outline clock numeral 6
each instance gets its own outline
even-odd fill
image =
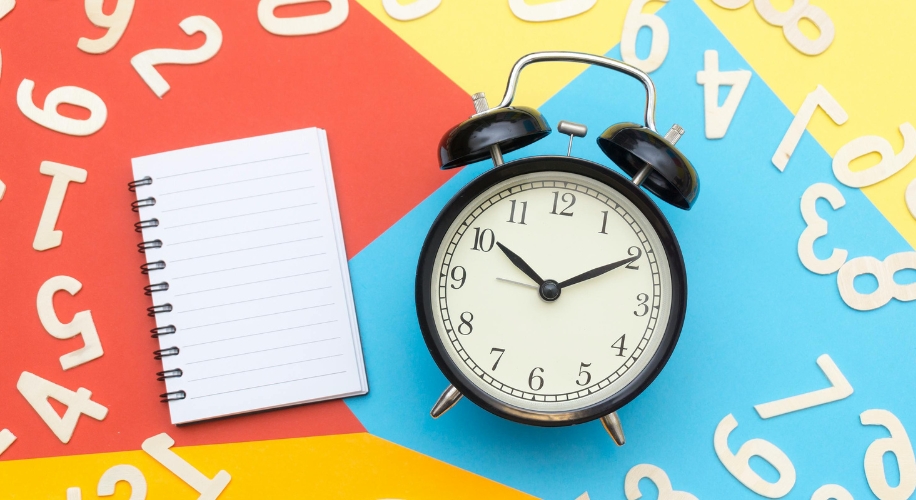
[[[580,364],[579,378],[576,380],[576,384],[580,386],[587,386],[590,382],[592,377],[590,373],[583,369],[591,366],[591,363],[584,363],[584,362]],[[583,375],[587,376],[584,382],[580,382],[581,376]]]
[[[457,329],[459,334],[468,335],[472,333],[473,329],[471,322],[473,321],[474,317],[472,313],[465,311],[460,316],[461,323]]]
[[[559,192],[557,191],[552,193],[554,194],[553,208],[550,214],[566,216],[573,216],[573,212],[567,212],[571,207],[575,205],[576,201],[576,196],[572,193],[563,193],[561,197]],[[569,204],[558,213],[557,210],[558,200]]]
[[[479,227],[475,227],[474,230],[475,231],[474,242],[472,249],[473,250],[488,252],[492,249],[495,244],[495,235],[493,231],[489,229],[483,229],[483,232]]]
[[[544,385],[544,379],[539,375],[534,374],[539,370],[541,371],[538,373],[544,373],[544,369],[540,367],[536,367],[530,373],[528,381],[530,389],[534,391],[537,391],[542,389]],[[537,385],[535,388],[535,384]]]
[[[639,302],[638,306],[640,306],[643,308],[641,312],[637,311],[634,311],[634,315],[638,317],[642,317],[646,315],[649,311],[649,307],[647,303],[649,298],[647,294],[643,293],[639,293],[636,298]]]
[[[462,288],[465,282],[466,278],[466,270],[461,266],[457,266],[452,269],[451,274],[451,278],[456,282],[460,281],[460,284],[451,283],[451,288],[456,290]],[[457,274],[460,269],[460,276]]]

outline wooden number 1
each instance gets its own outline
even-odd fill
[[[785,135],[772,158],[772,162],[780,171],[784,171],[791,156],[794,152],[804,132],[811,120],[817,107],[821,107],[836,124],[843,125],[848,119],[848,115],[842,107],[823,86],[818,85],[816,89],[808,94],[798,111]]]
[[[817,364],[831,383],[831,387],[755,406],[756,410],[762,419],[766,419],[844,399],[853,393],[853,389],[829,355],[825,354],[817,358]]]
[[[170,448],[176,443],[165,432],[147,439],[142,443],[141,448],[154,459],[194,489],[200,494],[199,500],[216,500],[231,480],[231,476],[225,471],[220,470],[212,480],[208,478],[186,461],[173,452]]]

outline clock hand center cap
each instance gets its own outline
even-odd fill
[[[558,283],[554,280],[546,280],[539,286],[538,291],[541,298],[546,301],[551,302],[557,300],[561,293],[561,289]]]

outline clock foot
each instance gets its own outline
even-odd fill
[[[445,413],[450,409],[462,398],[462,394],[453,386],[449,385],[436,402],[430,413],[430,414],[435,420]]]
[[[620,446],[624,445],[626,440],[619,416],[615,412],[600,418],[601,423],[617,445]]]

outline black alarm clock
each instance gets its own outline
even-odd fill
[[[432,357],[451,384],[430,411],[437,419],[464,396],[488,411],[512,421],[541,426],[564,426],[600,419],[618,446],[626,441],[616,411],[641,393],[656,378],[674,350],[685,318],[687,295],[685,266],[679,244],[666,218],[642,188],[675,206],[689,211],[698,196],[699,182],[694,166],[674,147],[684,130],[675,124],[663,138],[656,132],[654,116],[656,90],[648,74],[619,61],[594,55],[566,52],[541,52],[522,57],[513,68],[501,104],[489,110],[484,94],[474,94],[476,114],[447,132],[438,147],[442,170],[491,159],[496,166],[469,183],[448,202],[432,226],[422,249],[416,277],[416,303],[421,331]],[[622,123],[611,126],[596,140],[602,151],[632,179],[625,177],[600,164],[570,156],[573,138],[586,136],[586,126],[560,121],[558,130],[571,136],[566,156],[535,156],[504,163],[501,155],[544,139],[552,129],[536,109],[511,105],[521,70],[528,64],[543,61],[580,62],[616,70],[642,81],[647,93],[645,124]]]

